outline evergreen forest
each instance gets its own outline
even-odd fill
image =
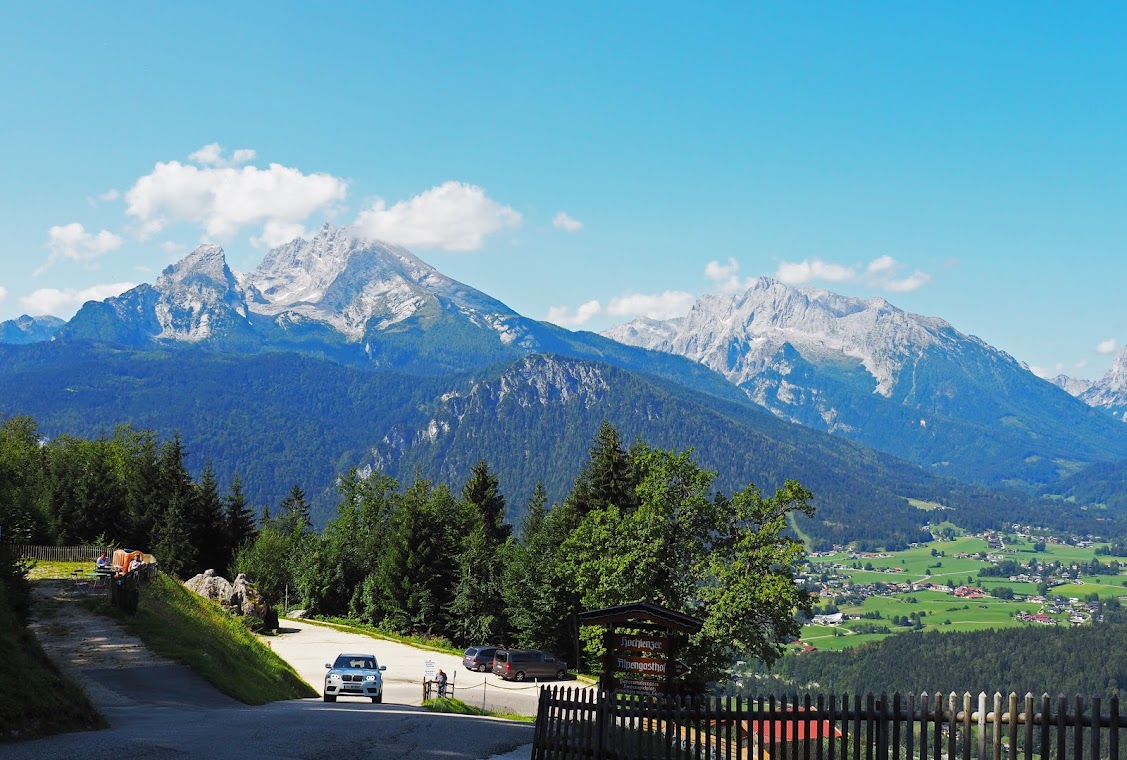
[[[697,684],[724,679],[734,659],[747,656],[772,663],[799,630],[793,611],[810,611],[810,596],[792,577],[804,549],[786,528],[793,514],[813,515],[812,493],[791,479],[769,497],[752,484],[728,495],[715,488],[716,473],[701,468],[690,453],[653,448],[640,441],[626,448],[614,426],[604,422],[566,498],[550,506],[542,487],[534,487],[516,529],[506,520],[507,502],[489,465],[479,460],[459,491],[418,474],[406,484],[378,472],[363,476],[354,469],[339,481],[337,514],[321,532],[314,531],[306,492],[296,483],[283,500],[254,514],[237,477],[223,490],[208,464],[197,479],[190,478],[179,436],[159,443],[151,432],[121,427],[113,435],[90,440],[67,436],[43,441],[33,419],[15,416],[0,425],[0,528],[9,543],[69,544],[84,543],[144,549],[154,555],[163,571],[184,579],[210,568],[226,574],[245,573],[268,600],[318,616],[351,618],[391,633],[440,638],[458,645],[490,643],[542,648],[563,656],[572,667],[593,666],[602,652],[601,631],[578,626],[579,611],[647,600],[703,619],[704,629],[681,644]]]

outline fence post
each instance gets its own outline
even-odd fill
[[[963,760],[970,760],[972,752],[972,745],[973,735],[972,730],[973,716],[972,702],[973,696],[969,691],[965,691],[963,697],[963,727],[962,732]]]
[[[1109,707],[1110,711],[1109,730],[1109,757],[1114,758],[1119,758],[1119,738],[1118,734],[1119,726],[1119,697],[1117,692],[1113,692]]]
[[[983,760],[987,757],[986,750],[986,743],[987,739],[986,734],[987,715],[986,702],[986,694],[982,690],[978,696],[978,728],[979,732],[978,741],[978,756],[979,760]]]
[[[1009,758],[1017,758],[1018,740],[1018,722],[1017,693],[1011,691],[1009,695],[1008,702],[1009,728],[1008,727],[1009,743]]]
[[[542,689],[538,700],[537,717],[534,725],[533,748],[531,758],[533,760],[538,760],[543,757],[542,746],[545,717],[546,695],[546,689]]]

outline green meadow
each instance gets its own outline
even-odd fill
[[[1115,558],[1095,555],[1096,546],[1083,547],[1045,542],[1043,551],[1034,550],[1034,541],[1008,536],[1003,549],[989,549],[985,538],[963,534],[952,540],[931,541],[902,551],[881,553],[888,556],[851,555],[845,551],[811,558],[811,573],[816,577],[822,572],[847,583],[834,591],[850,593],[850,585],[918,583],[928,581],[943,587],[969,585],[984,589],[984,598],[962,598],[941,590],[900,591],[891,595],[870,595],[859,604],[837,604],[844,616],[866,616],[856,620],[846,619],[840,626],[808,625],[802,628],[801,641],[820,650],[840,650],[914,630],[967,631],[1037,625],[1017,620],[1016,613],[1046,613],[1061,625],[1069,625],[1070,608],[1065,602],[1055,614],[1048,611],[1051,604],[1023,601],[1039,592],[1036,583],[1011,581],[1007,578],[978,576],[980,570],[993,565],[981,557],[986,554],[1025,564],[1035,558],[1039,563],[1086,564],[1094,558],[1105,564]],[[1079,579],[1051,587],[1050,596],[1085,601],[1094,593],[1103,601],[1116,597],[1127,598],[1127,575],[1081,575]],[[1018,598],[1005,600],[990,596],[991,592],[1005,586]],[[893,625],[893,619],[917,617],[921,627]],[[889,633],[871,632],[877,627],[886,627]]]

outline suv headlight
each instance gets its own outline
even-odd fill
[[[378,678],[377,677],[376,675],[368,675],[365,677],[365,681],[374,681]]]

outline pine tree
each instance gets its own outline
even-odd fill
[[[238,551],[254,539],[257,530],[253,511],[248,506],[239,474],[236,472],[224,500],[225,513],[224,518],[228,556],[223,568],[230,568]]]
[[[218,483],[212,466],[209,461],[205,466],[200,478],[193,501],[195,519],[190,521],[193,531],[192,542],[198,551],[198,569],[202,571],[212,569],[221,573],[225,573],[231,552],[226,531],[223,504],[218,491]]]

